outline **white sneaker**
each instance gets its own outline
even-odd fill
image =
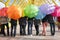
[[[29,35],[32,36],[34,35]]]

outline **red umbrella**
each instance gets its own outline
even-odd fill
[[[0,16],[5,16],[6,18],[7,14],[7,9],[9,8],[5,7],[1,9],[0,12]]]
[[[52,16],[59,17],[60,15],[60,7],[59,6],[55,6],[55,9],[53,14],[52,12]]]

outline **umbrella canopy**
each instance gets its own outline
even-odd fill
[[[30,18],[35,17],[38,13],[39,10],[37,6],[30,4],[32,5],[28,5],[24,8],[24,12],[25,16],[29,17]]]
[[[42,13],[50,14],[53,13],[55,8],[53,4],[44,4],[40,6],[40,9]]]
[[[20,8],[20,10],[15,6],[13,5],[9,7],[7,13],[9,18],[16,20],[20,18],[22,15],[22,10]]]
[[[59,17],[60,15],[60,7],[59,6],[55,6],[55,9],[53,14],[52,12],[52,16]]]
[[[7,17],[7,13],[8,7],[3,7],[5,8],[0,9],[0,18],[2,16]]]
[[[5,4],[1,2],[0,3],[0,9],[4,8],[5,6]]]
[[[39,11],[36,17],[34,18],[39,19],[43,19],[46,15],[46,14],[41,12],[39,8]]]

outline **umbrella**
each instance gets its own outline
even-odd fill
[[[39,19],[43,19],[46,15],[46,14],[41,12],[39,8],[39,11],[36,17],[34,18]]]
[[[42,13],[50,14],[53,13],[55,8],[53,4],[44,4],[40,6],[40,9]]]
[[[9,18],[16,20],[19,19],[22,15],[22,10],[21,9],[19,10],[20,9],[13,5],[9,7],[7,13]]]
[[[0,18],[2,16],[7,17],[7,13],[8,7],[3,7],[5,8],[0,9]]]
[[[4,6],[5,8],[5,4],[1,2],[0,3],[0,8],[1,10]]]
[[[60,15],[60,7],[59,6],[55,6],[55,9],[53,14],[52,12],[52,16],[59,17]]]
[[[38,13],[39,10],[37,6],[30,4],[32,5],[28,5],[24,8],[24,12],[25,16],[29,17],[30,18],[35,17]]]

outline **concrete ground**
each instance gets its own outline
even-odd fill
[[[39,32],[40,32],[38,36],[35,35],[35,31],[36,33],[34,25],[33,27],[33,32],[32,36],[28,35],[24,36],[20,36],[19,33],[19,25],[17,25],[17,32],[16,37],[14,37],[8,36],[10,37],[6,36],[7,37],[0,35],[0,40],[60,40],[60,30],[59,32],[56,25],[56,32],[54,36],[51,36],[50,31],[50,29],[49,24],[46,29],[47,33],[46,31],[46,36],[42,36],[41,34],[42,30],[42,25],[40,25],[39,30],[40,28]],[[27,26],[26,28],[26,34],[27,32]]]

